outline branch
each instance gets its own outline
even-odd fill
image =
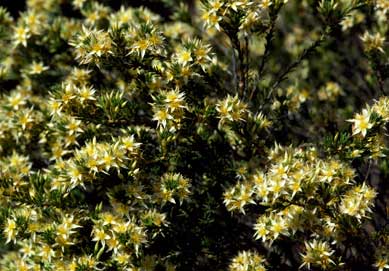
[[[261,78],[263,74],[266,61],[270,55],[270,50],[272,46],[272,42],[274,38],[274,32],[275,34],[274,28],[275,30],[275,24],[277,17],[277,15],[271,22],[271,24],[269,30],[269,31],[266,36],[266,42],[264,54],[261,61],[258,74],[259,76],[259,78]]]
[[[300,56],[282,72],[278,75],[271,88],[270,92],[277,88],[283,81],[287,79],[287,75],[299,66],[302,62],[304,60],[310,56],[322,43],[325,39],[328,34],[328,31],[327,31],[321,35],[319,39],[318,39],[302,52]]]
[[[272,42],[274,38],[275,29],[276,21],[278,17],[278,14],[282,6],[282,4],[280,7],[270,14],[270,26],[265,38],[266,42],[265,46],[265,50],[259,67],[258,74],[259,79],[260,81],[262,77],[264,72],[265,65],[270,55],[271,50],[272,46]],[[257,88],[254,87],[249,96],[249,100],[252,100],[256,93]]]

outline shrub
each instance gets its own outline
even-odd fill
[[[168,0],[146,3],[155,10],[123,4],[117,9],[118,1],[70,0],[26,0],[26,10],[13,18],[5,7],[0,7],[0,235],[0,270],[222,270],[240,271],[259,270],[389,270],[388,187],[386,180],[389,176],[387,127],[389,120],[388,78],[389,66],[387,46],[389,2],[385,0],[323,0],[317,1],[257,0],[247,1],[217,0],[189,1]]]

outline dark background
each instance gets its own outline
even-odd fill
[[[167,6],[162,1],[154,0],[117,0],[113,1],[109,0],[102,0],[98,2],[110,6],[115,10],[119,9],[121,5],[137,7],[141,6],[145,6],[164,17],[168,18],[171,12]],[[18,17],[19,13],[25,10],[26,6],[26,0],[0,0],[0,6],[6,7],[13,17]],[[71,13],[72,11],[71,0],[66,0],[68,1],[63,1],[64,10],[66,10]],[[191,2],[190,0],[185,2]]]

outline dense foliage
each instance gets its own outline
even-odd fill
[[[232,271],[275,270],[389,270],[389,174],[387,129],[389,121],[389,49],[387,45],[389,29],[389,0],[259,0],[145,1],[141,7],[137,1],[57,0],[27,0],[24,11],[10,15],[6,1],[0,12],[0,270],[59,270],[73,271],[100,270],[228,270]]]

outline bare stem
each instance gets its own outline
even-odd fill
[[[318,48],[325,39],[327,35],[325,33],[320,36],[320,37],[301,53],[299,57],[283,71],[279,73],[271,87],[271,91],[272,91],[278,87],[283,81],[287,79],[288,74],[291,72],[301,64],[303,60],[304,60]]]

